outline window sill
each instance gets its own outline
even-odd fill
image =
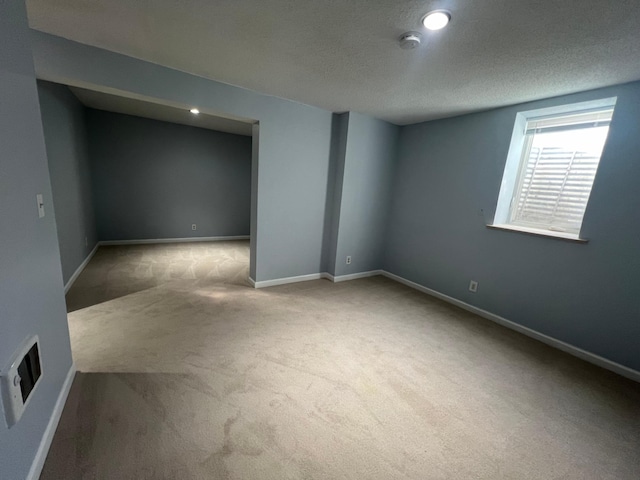
[[[567,241],[577,243],[588,243],[587,239],[580,238],[573,234],[561,232],[557,232],[537,229],[513,225],[501,224],[494,225],[487,225],[487,228],[499,230],[511,231],[524,234],[545,237]]]

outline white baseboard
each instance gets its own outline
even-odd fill
[[[537,340],[598,366],[606,369],[640,383],[640,372],[577,347],[526,327],[487,311],[474,306],[467,303],[421,285],[386,271],[381,271],[383,275],[393,280],[457,306],[468,311]]]
[[[375,270],[373,271],[363,272],[347,275],[335,276],[327,272],[283,278],[257,282],[251,278],[249,278],[250,283],[256,288],[262,288],[280,285],[300,282],[321,279],[326,279],[334,283],[352,280],[374,276],[382,274],[382,270]]]
[[[76,372],[74,363],[72,363],[59,394],[50,419],[42,438],[36,455],[27,476],[27,480],[37,480],[40,476],[61,416]]]
[[[324,278],[324,274],[318,273],[314,274],[290,277],[263,281],[253,281],[254,285],[254,288],[262,288],[293,283],[315,280],[319,279]]]
[[[64,287],[64,293],[66,294],[69,290],[87,265],[98,249],[100,245],[100,242],[98,242],[93,249],[81,264],[76,270],[67,282]]]
[[[331,274],[326,273],[327,277],[328,278],[335,283],[353,280],[370,277],[380,275],[383,273],[382,270],[373,270],[371,271],[363,272],[345,275],[335,276],[329,275]]]
[[[119,240],[100,241],[99,245],[109,246],[124,245],[154,244],[173,243],[205,242],[220,241],[249,240],[250,235],[242,235],[240,236],[225,236],[203,237],[170,238],[156,239]]]

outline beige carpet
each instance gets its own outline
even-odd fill
[[[102,248],[69,294],[77,306],[103,301],[68,315],[77,374],[41,478],[46,479],[635,479],[640,478],[640,386],[459,309],[381,277],[336,284],[323,280],[258,290],[247,287],[248,245],[245,241],[213,244]]]
[[[249,264],[249,241],[235,241],[231,242],[206,242],[171,244],[116,246],[101,246],[66,296],[67,311],[71,312],[100,303],[154,287],[175,280],[190,280],[197,279],[248,286]]]

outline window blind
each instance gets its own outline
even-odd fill
[[[578,129],[604,127],[609,127],[613,113],[613,108],[608,108],[603,110],[585,111],[559,116],[550,116],[530,119],[527,121],[525,134],[529,135],[536,133],[548,133],[556,131],[565,131],[573,129]]]
[[[511,210],[511,223],[519,225],[578,234],[580,229],[606,138],[613,109],[603,110],[543,119],[533,119],[527,122],[525,142],[518,187],[514,193]]]

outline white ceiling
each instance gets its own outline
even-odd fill
[[[357,111],[400,124],[439,118],[640,79],[640,0],[229,0],[108,0],[27,0],[30,24],[35,29],[216,80],[335,111]],[[452,21],[445,30],[428,33],[420,28],[420,18],[435,7],[452,11]],[[396,41],[399,35],[408,30],[423,30],[426,45],[415,51],[400,50]]]
[[[198,127],[230,133],[248,136],[252,136],[252,123],[235,120],[207,114],[203,112],[197,115],[190,113],[187,107],[182,108],[146,101],[140,99],[130,98],[74,87],[69,87],[73,94],[86,106],[91,108],[163,121]]]

